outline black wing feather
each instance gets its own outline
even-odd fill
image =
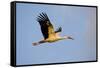
[[[42,12],[43,13],[39,14],[38,18],[37,16],[37,21],[39,22],[41,29],[41,31],[45,39],[49,37],[49,33],[48,30],[49,32],[49,27],[52,27],[53,29],[53,26],[50,22],[49,18],[48,18],[47,14]]]
[[[62,31],[62,28],[60,27],[54,32],[57,33]]]

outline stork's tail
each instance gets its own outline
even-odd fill
[[[36,46],[40,44],[45,43],[45,41],[43,40],[41,41],[32,43],[34,47],[35,46]]]

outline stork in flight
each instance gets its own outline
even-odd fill
[[[74,40],[73,39],[73,38],[69,36],[65,36],[63,37],[59,36],[59,34],[62,30],[62,28],[60,27],[55,31],[54,32],[54,28],[49,19],[47,15],[47,14],[42,12],[42,14],[41,12],[37,18],[38,23],[39,22],[42,34],[43,34],[44,39],[38,42],[31,43],[35,46],[36,45],[37,45],[48,42],[49,43],[55,42],[59,40],[70,39]]]

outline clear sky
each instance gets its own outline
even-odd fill
[[[89,61],[97,60],[96,59],[96,8],[90,7],[84,7],[68,6],[50,5],[35,4],[23,3],[17,3],[16,10],[16,32],[17,30],[16,39],[17,61],[17,65],[37,64],[51,63],[68,62]],[[51,43],[45,43],[38,46],[32,46],[32,43],[40,41],[43,37],[41,32],[39,23],[36,21],[36,17],[40,14],[38,13],[42,13],[43,12],[47,13],[48,16],[55,29],[57,29],[60,25],[62,28],[61,36],[67,35],[69,36],[71,36],[75,39],[73,40],[62,40],[57,42]]]

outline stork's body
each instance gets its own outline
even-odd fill
[[[55,32],[53,26],[50,21],[46,13],[42,13],[38,16],[37,21],[38,21],[40,25],[41,31],[44,37],[44,39],[38,42],[33,43],[33,45],[39,45],[39,44],[48,42],[49,43],[55,42],[59,40],[68,39],[73,39],[71,37],[67,36],[62,37],[58,34],[62,31],[62,28],[60,26]]]

